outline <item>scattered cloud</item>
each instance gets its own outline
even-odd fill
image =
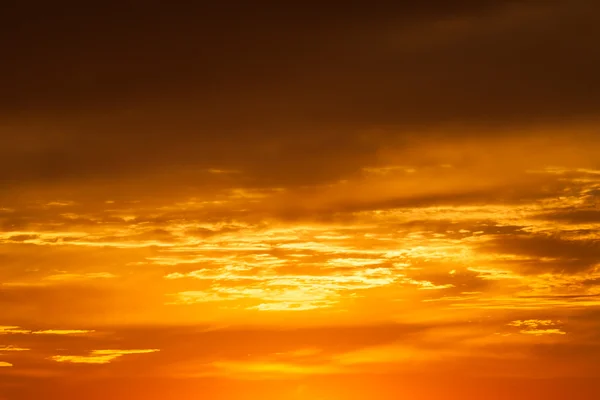
[[[27,351],[31,350],[29,348],[25,348],[9,345],[3,345],[5,346],[0,346],[0,353],[3,352],[18,352]]]
[[[92,333],[96,331],[90,330],[69,330],[53,329],[49,329],[51,330],[46,330],[34,331],[30,332],[33,334],[40,335],[78,335]]]
[[[270,6],[187,3],[173,8],[166,2],[100,2],[91,13],[86,5],[63,10],[52,3],[32,0],[10,8],[1,28],[9,40],[2,45],[0,119],[0,352],[4,370],[0,375],[0,398],[21,399],[80,397],[95,399],[162,398],[291,398],[289,379],[298,378],[306,398],[424,397],[501,398],[598,398],[600,279],[600,103],[599,2],[590,0],[554,1],[462,1],[380,2],[377,7],[342,7],[332,2],[268,2]],[[467,387],[471,395],[443,389],[444,382]],[[204,377],[199,391],[195,381],[169,378]],[[584,388],[587,379],[596,393]]]
[[[126,355],[145,354],[161,351],[157,349],[139,349],[137,350],[93,350],[90,354],[85,356],[77,355],[57,355],[50,358],[54,361],[61,363],[88,364],[108,364],[116,359]]]
[[[560,329],[555,326],[562,325],[561,321],[543,320],[538,320],[534,319],[532,320],[519,320],[513,321],[507,325],[509,326],[518,327],[522,328],[519,333],[530,335],[540,336],[545,335],[564,335],[567,333]]]
[[[31,330],[26,329],[16,326],[0,326],[0,334],[22,334],[45,335],[81,335],[96,332],[93,330],[64,329]]]

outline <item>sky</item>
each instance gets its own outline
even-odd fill
[[[351,400],[600,399],[600,74],[600,6],[596,0],[334,2],[330,1],[165,2],[132,0],[89,2],[35,0],[0,4],[0,251],[0,400],[273,399]]]

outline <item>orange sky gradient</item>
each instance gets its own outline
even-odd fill
[[[31,2],[7,6],[9,21],[2,29],[0,131],[0,400],[213,399],[411,400],[600,399],[600,107],[599,6],[595,1],[428,1],[391,4],[269,1],[170,5],[135,1],[119,2]]]

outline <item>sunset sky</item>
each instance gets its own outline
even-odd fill
[[[3,1],[0,13],[0,400],[254,400],[397,400],[587,400],[600,399],[600,3],[596,0],[360,1],[33,1]]]

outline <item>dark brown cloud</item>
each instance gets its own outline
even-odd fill
[[[7,186],[29,181],[102,180],[129,173],[156,181],[185,182],[192,176],[200,187],[206,179],[182,172],[212,167],[237,167],[250,172],[244,184],[329,181],[346,176],[374,159],[382,145],[406,142],[407,131],[452,123],[492,126],[594,120],[599,104],[597,70],[600,64],[595,44],[599,34],[595,1],[517,2],[485,1],[398,3],[378,7],[362,2],[320,4],[264,2],[242,5],[168,5],[135,1],[81,6],[72,2],[9,4],[2,29],[4,60],[0,71],[4,96],[0,111],[5,115],[0,182]],[[364,136],[364,130],[393,126],[390,134]],[[457,132],[436,138],[444,143],[466,134]]]
[[[540,216],[540,219],[545,219],[545,220],[561,222],[572,224],[584,224],[588,223],[591,224],[600,222],[600,210],[574,210],[570,211],[563,211],[554,213],[550,213],[546,214]]]
[[[501,254],[508,254],[531,257],[531,259],[518,260],[513,263],[523,271],[532,273],[551,272],[575,273],[587,270],[597,264],[600,259],[600,244],[597,240],[585,239],[572,240],[557,236],[535,235],[501,235],[479,247],[483,251]]]
[[[2,27],[10,44],[7,50],[11,62],[3,65],[10,95],[5,101],[18,109],[44,108],[87,113],[102,104],[181,101],[177,98],[200,100],[200,115],[217,105],[219,111],[263,118],[282,94],[285,107],[318,118],[346,114],[350,110],[376,122],[399,122],[411,116],[455,118],[458,111],[489,122],[482,110],[524,116],[537,110],[546,116],[574,100],[595,105],[594,95],[589,90],[598,59],[593,47],[596,34],[592,1],[556,2],[465,1],[453,2],[429,1],[418,4],[403,2],[377,7],[364,2],[318,4],[265,2],[228,6],[217,4],[165,6],[157,2],[106,2],[83,7],[73,2],[8,7],[11,19]],[[581,104],[571,104],[569,110],[580,109]],[[234,110],[238,104],[246,109]],[[466,105],[478,107],[469,111]]]

